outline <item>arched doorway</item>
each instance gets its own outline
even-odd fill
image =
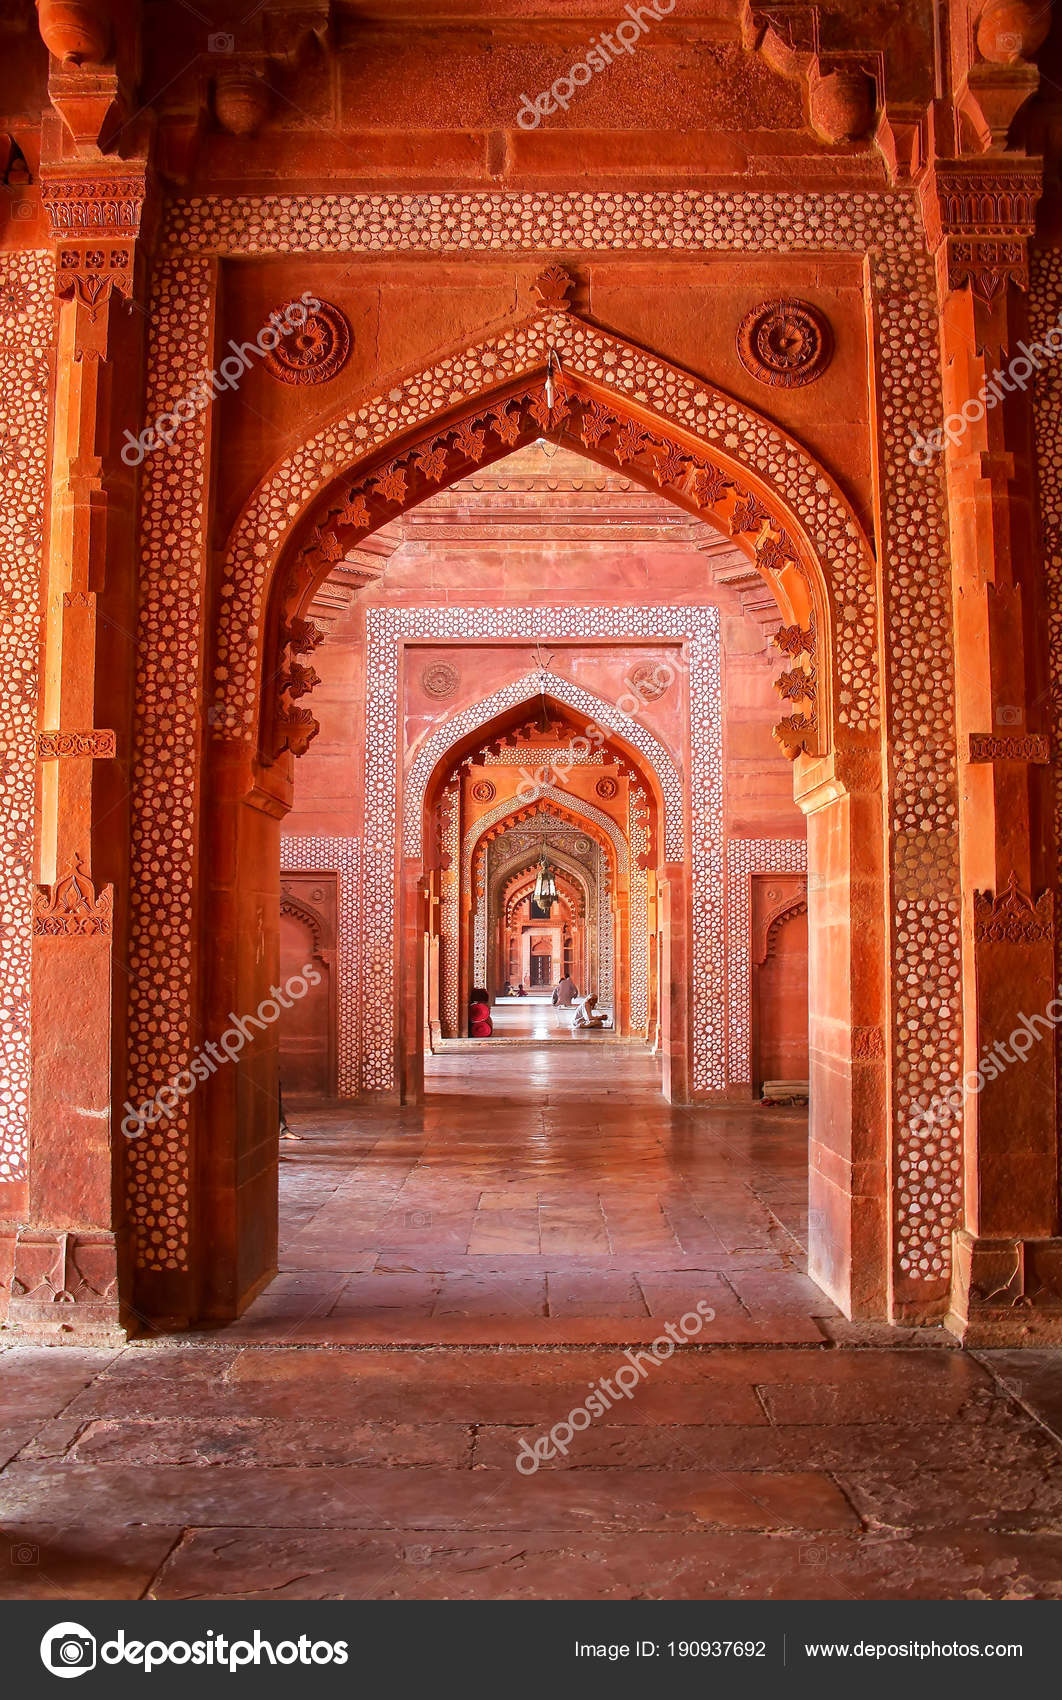
[[[546,311],[532,324],[527,350],[507,372],[496,367],[461,405],[429,403],[418,426],[411,414],[327,483],[266,548],[248,540],[272,524],[264,487],[237,526],[229,559],[242,582],[222,603],[209,803],[233,849],[210,900],[225,929],[265,942],[252,960],[225,952],[208,969],[208,1008],[250,1002],[273,955],[269,909],[275,882],[277,824],[292,797],[291,758],[314,737],[313,717],[301,701],[313,682],[304,659],[316,638],[305,617],[308,598],[337,553],[395,512],[532,437],[571,442],[727,530],[762,571],[780,606],[793,663],[783,686],[790,708],[779,730],[799,764],[802,803],[814,824],[809,853],[819,903],[811,918],[812,954],[826,937],[816,921],[829,903],[832,969],[823,1007],[813,1013],[813,1068],[827,1091],[829,1111],[812,1133],[823,1145],[813,1269],[844,1305],[850,1303],[853,1259],[863,1268],[860,1304],[884,1305],[887,1199],[879,1083],[885,1056],[869,1044],[853,1057],[853,1029],[881,1026],[881,984],[859,1009],[847,895],[854,874],[865,894],[883,879],[881,823],[863,815],[857,835],[850,801],[856,793],[874,796],[881,757],[875,645],[875,568],[868,546],[838,490],[798,447],[763,421],[563,311]],[[234,1079],[210,1084],[208,1112],[221,1136],[202,1156],[206,1216],[219,1211],[212,1242],[241,1245],[245,1254],[207,1271],[208,1307],[227,1314],[261,1279],[250,1271],[268,1263],[269,1201],[273,1194],[268,1105],[275,1064],[266,1041],[240,1071],[254,1088],[244,1093]],[[363,880],[369,902],[386,907],[388,851],[369,839]],[[854,1209],[852,1150],[857,1128],[863,1151],[877,1150],[879,1181]],[[384,1012],[365,1011],[383,1062],[363,1082],[368,1090],[394,1090]],[[258,1158],[242,1165],[244,1210],[231,1191],[231,1143]],[[660,932],[678,954],[684,949],[682,916],[670,915],[665,897]],[[408,939],[423,933],[407,892],[399,926]],[[370,728],[369,785],[386,784]],[[256,1222],[254,1234],[233,1231],[233,1206]],[[368,963],[374,973],[390,974],[393,962],[382,948]],[[884,963],[883,924],[868,942]],[[693,844],[690,856],[719,854],[719,846]],[[598,357],[620,362],[617,374]]]

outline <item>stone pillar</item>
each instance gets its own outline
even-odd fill
[[[399,1008],[399,1053],[396,1077],[401,1081],[401,1101],[410,1104],[422,1104],[424,1095],[425,991],[425,945],[433,913],[430,876],[422,876],[420,861],[407,860],[403,866],[401,882],[402,912],[398,919],[401,932],[396,978]]]
[[[662,1090],[667,1102],[686,1105],[690,1100],[689,1014],[692,1004],[692,984],[689,945],[689,904],[685,864],[664,864],[659,886],[659,912],[662,941],[661,962],[661,1026]]]
[[[129,306],[139,282],[138,243],[147,184],[145,160],[73,161],[66,157],[59,119],[45,119],[41,190],[54,241],[59,312],[53,398],[52,497],[43,586],[44,617],[38,742],[41,831],[33,916],[31,1122],[28,1210],[13,1230],[13,1268],[8,1323],[28,1335],[92,1340],[118,1335],[120,1278],[125,1293],[127,1266],[117,1130],[124,1090],[121,1030],[124,1016],[128,873],[128,780],[133,678],[135,474],[122,458],[123,430],[138,423],[145,319]]]
[[[1039,160],[978,158],[937,161],[921,185],[925,223],[935,258],[942,333],[943,430],[914,447],[928,477],[946,476],[951,524],[963,924],[964,1083],[960,1093],[964,1132],[964,1220],[957,1233],[949,1326],[969,1343],[1062,1337],[1062,1241],[1058,1241],[1058,1177],[1052,1003],[1056,990],[1046,695],[1046,622],[1034,488],[1029,386],[1037,368],[1056,355],[1029,345],[1024,295],[1028,284],[1027,244],[1042,176]]]
[[[890,1301],[890,1241],[888,1207],[889,1100],[886,1055],[888,963],[884,895],[882,791],[877,761],[869,750],[843,751],[828,759],[801,758],[796,767],[796,798],[808,822],[809,1028],[810,1123],[809,1136],[809,1272],[847,1316],[856,1319],[888,1316]]]
[[[187,1102],[195,1117],[188,1130],[191,1165],[199,1180],[198,1207],[191,1220],[185,1269],[141,1272],[141,1283],[151,1296],[152,1313],[179,1327],[195,1320],[224,1321],[239,1314],[276,1272],[278,1219],[277,1168],[279,1157],[279,1022],[265,1006],[279,978],[280,837],[285,808],[265,787],[248,788],[249,745],[219,739],[208,752],[207,780],[213,802],[201,900],[208,947],[202,966],[204,993],[198,1048],[207,1074]],[[192,1052],[180,1060],[190,1067]]]

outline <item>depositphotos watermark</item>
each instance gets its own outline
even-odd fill
[[[269,998],[262,1000],[254,1015],[238,1017],[230,1011],[230,1025],[216,1041],[209,1041],[197,1050],[186,1069],[179,1073],[151,1099],[145,1100],[138,1110],[126,1099],[121,1130],[128,1140],[136,1139],[162,1118],[170,1119],[179,1101],[194,1092],[197,1085],[211,1078],[220,1065],[237,1059],[250,1037],[249,1028],[263,1032],[307,993],[310,987],[321,984],[321,973],[308,962],[299,974],[289,976],[283,987],[271,986]]]
[[[70,1621],[54,1625],[42,1638],[39,1652],[45,1668],[57,1677],[72,1679],[96,1668],[98,1660],[108,1666],[128,1664],[149,1675],[160,1665],[211,1667],[232,1673],[248,1666],[345,1665],[349,1657],[347,1641],[313,1641],[305,1634],[295,1640],[275,1641],[266,1639],[255,1629],[252,1639],[234,1639],[216,1631],[192,1641],[176,1639],[170,1641],[127,1639],[124,1629],[100,1645],[94,1635],[83,1626]]]
[[[566,1456],[575,1434],[588,1428],[595,1419],[605,1415],[620,1398],[631,1399],[650,1369],[667,1361],[679,1345],[698,1334],[706,1321],[714,1320],[715,1312],[707,1300],[698,1300],[694,1310],[683,1314],[678,1324],[666,1323],[662,1334],[652,1341],[648,1348],[628,1348],[624,1355],[626,1360],[609,1376],[587,1384],[592,1389],[584,1404],[570,1411],[567,1418],[542,1435],[532,1444],[522,1438],[515,1461],[517,1471],[525,1475],[534,1475],[544,1462],[549,1462],[559,1454]]]
[[[930,465],[935,455],[944,451],[945,442],[956,445],[971,426],[978,423],[1010,393],[1024,392],[1033,374],[1043,370],[1042,359],[1057,359],[1062,353],[1062,312],[1058,320],[1045,334],[1043,341],[1018,344],[1019,353],[1007,363],[1005,372],[998,369],[982,382],[978,395],[965,401],[959,411],[948,416],[944,423],[924,436],[917,432],[908,459],[916,466],[925,467]]]
[[[160,414],[137,436],[127,429],[120,457],[127,466],[137,466],[159,446],[170,446],[180,428],[209,406],[219,391],[236,388],[238,381],[252,365],[252,357],[260,358],[274,350],[282,339],[303,326],[309,315],[320,308],[322,302],[307,290],[298,300],[273,313],[253,341],[237,344],[231,339],[227,347],[233,351],[221,360],[217,369],[212,369],[202,377],[198,386],[176,402],[171,410]]]
[[[567,784],[572,767],[590,758],[593,752],[602,748],[608,743],[609,733],[594,721],[585,726],[583,734],[573,737],[565,751],[532,772],[525,765],[521,768],[519,781],[516,788],[518,797],[529,796],[544,784]],[[652,671],[639,680],[630,675],[623,681],[629,688],[614,705],[621,714],[631,719],[666,691],[680,670],[666,660],[652,664]]]
[[[660,21],[674,10],[676,1],[653,0],[650,4],[625,6],[625,15],[612,32],[603,32],[590,40],[584,59],[571,65],[567,74],[557,79],[550,88],[539,93],[533,101],[524,93],[521,97],[522,104],[517,114],[517,122],[524,131],[536,129],[544,116],[555,113],[559,107],[566,111],[576,90],[590,82],[593,74],[606,70],[621,53],[632,56],[641,36],[647,33],[651,24]]]

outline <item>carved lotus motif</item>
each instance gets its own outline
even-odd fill
[[[833,349],[832,333],[825,317],[809,303],[793,300],[777,300],[759,305],[747,314],[738,329],[737,352],[745,369],[760,381],[773,386],[796,387],[811,383],[820,377],[829,363]]]
[[[309,313],[301,325],[281,338],[276,347],[267,355],[265,363],[272,375],[283,382],[295,385],[324,383],[336,376],[347,360],[351,346],[351,333],[348,319],[337,306],[323,302]],[[285,306],[274,316],[282,319],[287,311]]]
[[[461,678],[455,666],[444,662],[438,662],[425,667],[421,675],[421,685],[426,695],[440,700],[452,696],[457,689]]]

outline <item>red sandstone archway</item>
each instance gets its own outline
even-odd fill
[[[786,626],[782,645],[795,663],[780,683],[790,706],[779,735],[798,763],[798,788],[811,825],[809,850],[819,914],[812,917],[813,953],[829,951],[813,980],[820,1002],[812,1014],[812,1072],[821,1119],[812,1140],[820,1146],[811,1269],[843,1307],[885,1312],[889,1262],[884,1055],[872,1050],[856,1059],[852,1031],[878,1029],[884,997],[883,897],[884,843],[881,813],[853,803],[880,791],[876,568],[867,538],[833,480],[794,440],[737,402],[558,308],[519,328],[524,353],[483,366],[482,348],[453,363],[450,386],[421,384],[414,405],[376,411],[365,452],[354,451],[337,470],[333,432],[325,471],[278,528],[270,506],[285,469],[274,469],[237,523],[228,555],[228,576],[248,569],[235,597],[221,592],[214,672],[218,680],[207,834],[228,847],[210,901],[207,922],[221,938],[266,938],[254,961],[238,948],[223,950],[208,966],[207,1012],[253,1006],[275,957],[271,915],[279,823],[292,797],[292,759],[314,736],[314,719],[303,701],[314,680],[303,659],[318,639],[306,609],[335,559],[395,514],[538,436],[573,445],[728,531],[770,583]],[[220,1251],[204,1279],[203,1313],[232,1315],[269,1275],[275,1238],[275,1153],[270,1104],[276,1061],[267,1040],[244,1065],[203,1093],[209,1147],[201,1144],[202,1233]],[[407,891],[402,926],[419,937],[418,903]],[[858,885],[864,924],[855,947],[850,892]],[[856,1205],[856,1129],[859,1174],[881,1177]],[[419,386],[411,379],[396,394],[404,398]],[[865,972],[869,950],[878,972]]]

